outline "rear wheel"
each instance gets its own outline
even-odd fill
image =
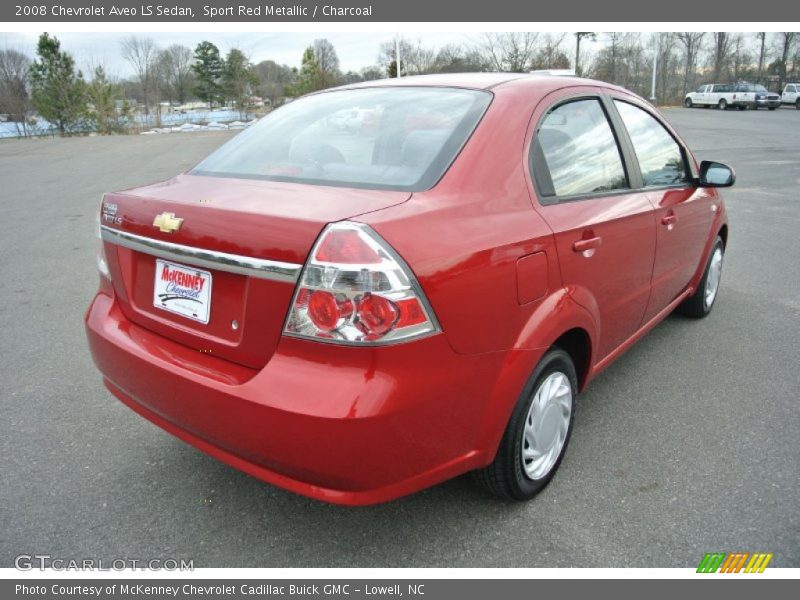
[[[687,108],[691,108],[693,107],[693,103],[691,98],[686,98],[684,101],[684,106]]]
[[[727,100],[723,98],[724,99],[720,99],[718,105],[717,105],[720,110],[726,110],[728,106]]]
[[[768,107],[769,110],[772,111],[776,110],[777,107]]]
[[[795,103],[795,108],[798,110],[800,110],[800,98],[798,98]]]
[[[552,348],[544,356],[532,374],[512,414],[494,460],[490,465],[473,473],[478,484],[499,497],[512,500],[529,500],[546,487],[559,467],[569,441],[574,421],[575,408],[574,404],[578,387],[576,371],[569,354],[559,348]]]
[[[712,309],[718,294],[724,257],[724,246],[722,238],[717,236],[703,275],[694,294],[679,305],[678,312],[690,317],[701,318],[709,314]]]

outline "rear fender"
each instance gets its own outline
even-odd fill
[[[535,367],[550,347],[567,331],[578,328],[586,331],[590,344],[588,365],[581,386],[581,390],[588,381],[587,373],[591,373],[592,351],[596,337],[595,323],[588,311],[573,300],[568,290],[562,287],[543,300],[522,328],[514,347],[509,351],[497,377],[497,383],[481,417],[476,447],[482,455],[482,464],[488,464],[493,460],[512,412]]]

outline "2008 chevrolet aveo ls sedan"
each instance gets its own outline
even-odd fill
[[[279,108],[228,142],[188,172],[162,183],[104,195],[99,214],[99,290],[85,318],[92,354],[109,390],[135,411],[192,445],[264,481],[325,501],[354,505],[386,501],[472,470],[487,489],[510,499],[530,499],[550,481],[562,460],[573,427],[577,394],[602,370],[674,309],[697,318],[709,313],[717,295],[728,232],[724,205],[716,188],[733,184],[734,172],[721,163],[698,163],[678,135],[649,104],[624,89],[585,79],[515,74],[479,74],[413,77],[369,83],[313,94]]]

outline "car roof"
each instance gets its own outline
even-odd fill
[[[513,81],[517,82],[522,81],[529,82],[533,84],[540,83],[546,88],[565,87],[584,84],[599,85],[611,88],[617,88],[607,83],[570,76],[562,76],[542,74],[485,72],[476,73],[457,73],[418,75],[384,79],[363,82],[341,86],[333,89],[353,89],[373,87],[421,86],[436,87],[453,87],[488,90]]]

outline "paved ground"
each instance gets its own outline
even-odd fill
[[[65,558],[184,557],[204,566],[695,566],[706,551],[774,551],[774,565],[800,567],[800,351],[800,264],[797,259],[800,218],[800,113],[794,110],[744,112],[674,109],[665,112],[702,157],[728,161],[737,168],[738,186],[726,193],[731,221],[730,246],[720,297],[714,313],[702,323],[672,316],[594,382],[580,402],[573,442],[555,482],[536,501],[519,506],[499,502],[477,490],[466,476],[388,505],[356,509],[328,506],[265,485],[211,459],[157,429],[117,402],[104,389],[87,353],[81,317],[95,289],[93,218],[101,192],[167,177],[188,166],[227,138],[227,134],[207,133],[163,136],[1,142],[0,147],[0,382],[0,566],[10,566],[17,553],[45,553]]]

